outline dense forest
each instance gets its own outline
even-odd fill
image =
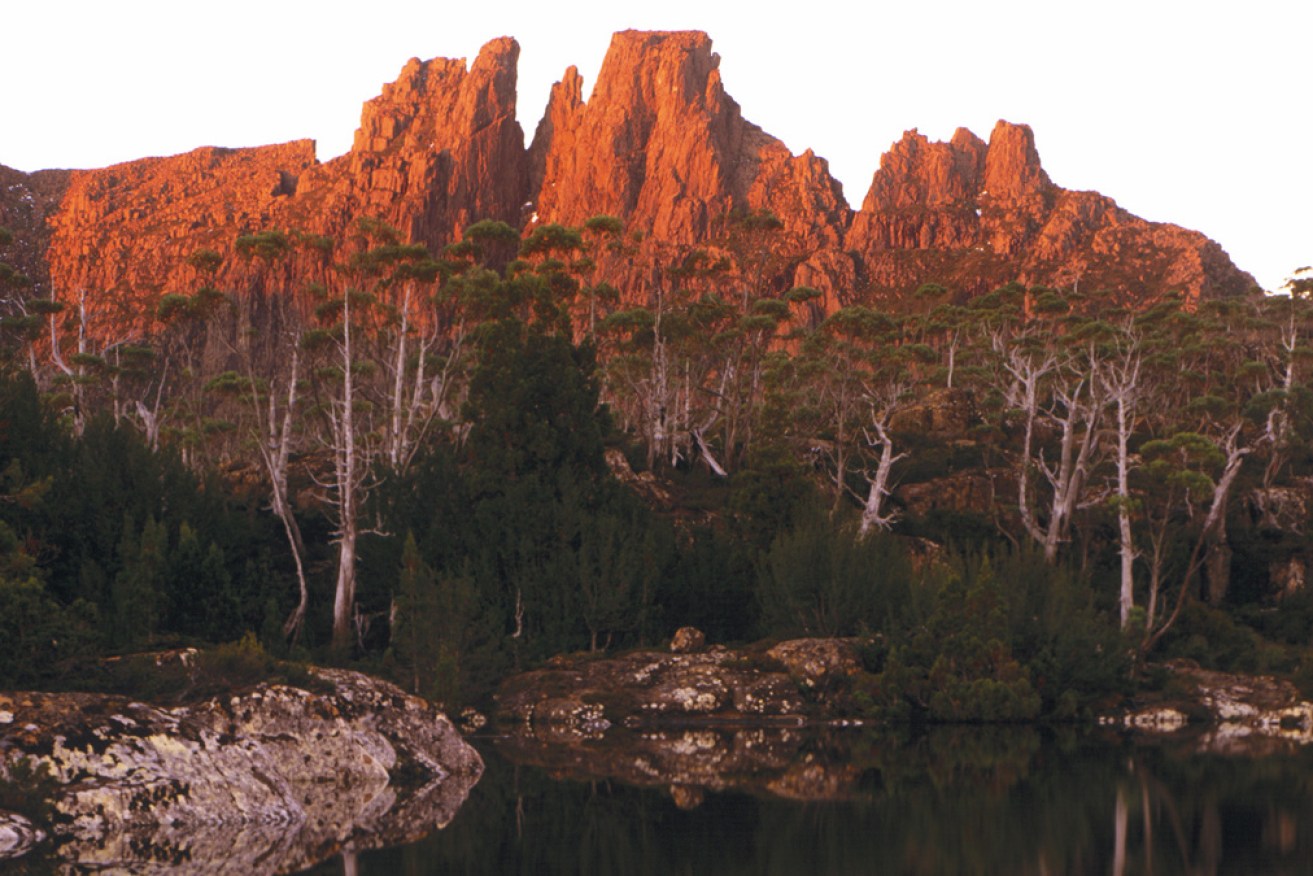
[[[280,657],[355,662],[449,705],[479,701],[503,675],[561,653],[658,645],[686,624],[723,643],[804,635],[864,635],[864,659],[879,682],[863,695],[873,714],[942,719],[1067,717],[1154,679],[1153,662],[1173,655],[1220,667],[1290,674],[1313,694],[1313,600],[1305,586],[1313,461],[1313,385],[1309,374],[1313,279],[1298,274],[1286,296],[1208,299],[1191,308],[1170,296],[1123,311],[1104,290],[1004,287],[979,297],[930,283],[892,299],[825,307],[816,289],[770,287],[772,215],[727,216],[717,245],[670,253],[651,292],[633,296],[598,279],[597,260],[631,244],[619,220],[597,215],[578,228],[542,225],[527,236],[500,222],[478,222],[439,254],[407,242],[381,222],[360,222],[343,241],[272,229],[239,236],[234,251],[260,276],[294,260],[311,280],[295,298],[212,286],[222,256],[200,249],[188,261],[201,281],[192,295],[163,295],[155,312],[107,323],[82,292],[59,302],[30,297],[22,274],[0,263],[0,640],[0,686],[70,685],[103,655],[238,641]]]

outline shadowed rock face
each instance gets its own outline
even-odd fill
[[[0,694],[0,757],[7,763],[24,757],[46,765],[61,786],[54,802],[60,816],[55,828],[58,857],[77,866],[241,874],[296,871],[336,853],[349,841],[356,849],[408,842],[447,825],[483,772],[482,761],[437,709],[389,685],[353,672],[321,669],[314,673],[334,690],[318,694],[292,687],[263,685],[246,693],[168,710],[101,694]]]
[[[1062,190],[1044,174],[1030,128],[1000,121],[986,142],[964,129],[942,144],[910,131],[883,157],[860,211],[852,212],[826,162],[808,150],[798,156],[745,118],[720,79],[719,60],[703,32],[616,33],[589,98],[574,67],[556,84],[529,148],[515,119],[517,43],[508,37],[489,42],[474,61],[412,59],[365,107],[351,152],[321,165],[310,140],[244,149],[203,148],[180,156],[144,159],[98,170],[25,174],[0,168],[0,220],[18,232],[17,262],[47,291],[69,301],[85,290],[94,312],[93,332],[126,339],[147,329],[161,294],[193,291],[206,282],[246,298],[295,297],[307,282],[323,278],[323,258],[306,251],[273,265],[234,257],[236,236],[264,229],[292,229],[343,239],[359,217],[383,219],[411,240],[440,248],[474,220],[496,219],[527,228],[550,221],[577,225],[594,214],[611,213],[626,223],[628,250],[600,254],[598,279],[611,280],[632,301],[644,300],[655,284],[670,284],[666,271],[696,247],[733,258],[737,266],[721,283],[779,293],[797,283],[824,291],[816,316],[843,304],[908,294],[923,282],[939,282],[966,296],[1015,281],[1081,289],[1136,303],[1178,290],[1191,299],[1246,294],[1254,284],[1216,244],[1197,232],[1135,218],[1102,194]],[[226,257],[216,276],[202,276],[185,258],[203,247]],[[750,232],[730,219],[766,210],[779,219],[778,229]],[[255,306],[241,317],[257,324],[274,309]]]
[[[37,297],[50,297],[50,280],[47,259],[52,230],[48,223],[51,216],[58,210],[68,188],[70,171],[50,170],[29,174],[0,165],[0,227],[10,229],[16,240],[8,247],[0,247],[0,263],[9,264],[25,275],[32,285],[25,293]],[[0,296],[6,292],[0,288]]]

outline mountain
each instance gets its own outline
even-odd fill
[[[309,253],[272,265],[235,256],[236,237],[265,229],[291,229],[343,239],[359,217],[382,218],[410,240],[441,248],[477,219],[496,219],[526,230],[543,223],[578,224],[599,213],[623,220],[629,246],[604,258],[598,270],[636,301],[669,280],[667,270],[696,250],[732,257],[728,282],[784,289],[805,284],[824,292],[817,314],[844,304],[908,294],[924,282],[938,282],[966,297],[1012,281],[1082,289],[1135,303],[1177,291],[1193,299],[1247,294],[1254,278],[1235,267],[1220,246],[1200,233],[1133,217],[1102,194],[1063,190],[1043,172],[1030,128],[999,121],[987,143],[965,129],[939,144],[911,130],[883,156],[860,210],[852,211],[825,160],[808,151],[794,156],[782,143],[745,119],[721,81],[718,57],[705,33],[628,31],[615,34],[589,100],[576,68],[566,69],[527,148],[516,115],[516,41],[502,37],[487,44],[475,60],[413,60],[366,106],[350,153],[319,163],[311,140],[235,150],[207,147],[174,157],[148,158],[96,170],[21,173],[0,167],[0,219],[17,234],[7,258],[29,273],[39,292],[69,299],[85,291],[91,311],[127,334],[145,333],[160,295],[193,291],[205,282],[258,300],[286,298],[322,270]],[[187,263],[202,248],[225,257],[214,277]]]

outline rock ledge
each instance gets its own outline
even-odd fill
[[[332,691],[324,693],[271,684],[189,706],[161,708],[119,697],[95,694],[0,693],[0,712],[10,719],[0,726],[0,767],[24,759],[37,768],[44,766],[58,783],[53,830],[59,857],[83,867],[141,867],[245,874],[288,871],[306,867],[344,848],[392,844],[418,838],[447,824],[482,773],[482,760],[437,708],[386,683],[355,672],[313,668],[312,673]]]

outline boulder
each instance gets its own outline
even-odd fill
[[[706,647],[706,635],[694,627],[685,626],[678,629],[672,638],[670,649],[672,653],[682,654],[698,652]]]
[[[782,642],[770,649],[766,655],[782,664],[805,685],[812,687],[837,678],[856,674],[862,670],[857,641],[852,639],[810,638]]]
[[[482,772],[482,760],[435,707],[386,683],[345,670],[314,669],[315,690],[269,684],[189,706],[162,708],[116,696],[86,694],[0,693],[0,711],[11,719],[0,726],[0,756],[6,764],[25,758],[33,768],[45,767],[58,783],[54,829],[59,857],[80,866],[136,868],[152,861],[169,861],[181,871],[243,873],[297,870],[309,866],[345,842],[384,845],[413,840],[449,822]]]

